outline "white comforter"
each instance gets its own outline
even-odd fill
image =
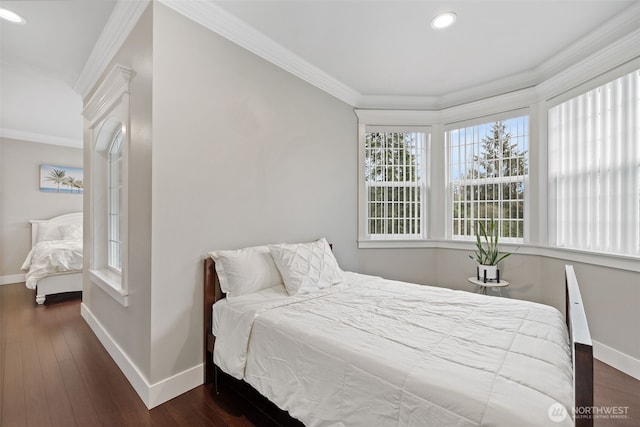
[[[31,289],[35,289],[37,285],[38,280],[50,275],[65,272],[81,271],[83,263],[83,249],[81,240],[53,240],[40,242],[33,246],[26,258],[22,266],[22,270],[27,271],[25,276],[26,280],[26,286]]]
[[[229,300],[214,306],[216,343],[213,360],[224,371],[247,382],[280,407],[309,426],[526,426],[573,425],[570,416],[560,423],[551,422],[549,408],[558,402],[567,409],[572,407],[572,374],[570,350],[562,315],[553,308],[539,304],[385,280],[347,272],[346,283],[300,297],[287,297],[283,289],[271,288],[262,300],[254,295]]]

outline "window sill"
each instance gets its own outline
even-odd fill
[[[509,243],[500,243],[500,251],[509,252],[519,255],[532,255],[583,263],[636,272],[640,272],[640,261],[639,257],[594,252],[565,248]],[[415,248],[449,249],[471,251],[475,250],[475,242],[462,240],[359,240],[358,249],[382,249]]]
[[[385,240],[382,239],[378,240],[358,240],[358,248],[361,249],[390,248],[435,248],[439,247],[439,242],[434,240]]]
[[[101,270],[89,270],[89,275],[91,282],[95,284],[123,306],[128,307],[128,294],[122,288],[122,280],[121,276],[107,269],[103,269]]]

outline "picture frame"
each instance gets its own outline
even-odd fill
[[[84,190],[83,183],[83,168],[64,166],[45,164],[40,164],[40,192],[56,193],[79,194],[83,194]]]

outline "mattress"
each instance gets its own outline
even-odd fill
[[[573,400],[571,356],[567,333],[562,314],[552,307],[534,303],[411,284],[346,272],[344,283],[306,295],[290,297],[282,287],[214,304],[213,311],[216,339],[214,362],[224,371],[247,382],[277,405],[308,426],[352,426],[357,425],[402,426],[473,426],[484,425],[507,426],[537,426],[550,424],[549,412],[560,403],[570,414]],[[556,425],[573,425],[570,417]]]

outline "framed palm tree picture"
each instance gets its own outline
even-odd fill
[[[83,168],[40,164],[40,191],[45,192],[83,194]]]

